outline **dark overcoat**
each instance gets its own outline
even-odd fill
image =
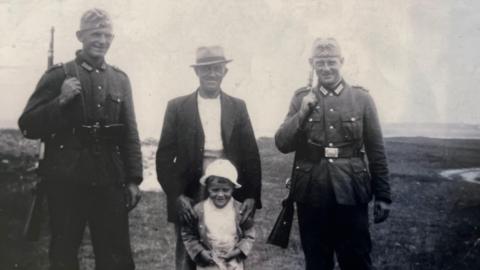
[[[202,175],[204,148],[204,135],[197,104],[198,90],[191,94],[173,99],[169,101],[166,109],[163,126],[156,156],[156,167],[158,180],[167,197],[168,221],[175,221],[176,210],[175,205],[177,199],[181,193],[192,198],[200,187],[199,179]],[[243,201],[247,198],[255,199],[257,208],[261,208],[261,168],[258,148],[246,106],[244,101],[221,92],[221,128],[224,151],[224,156],[232,162],[239,172],[238,181],[243,187],[234,191],[233,195],[236,200]]]

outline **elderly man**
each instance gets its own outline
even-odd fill
[[[186,252],[180,236],[180,222],[193,222],[196,218],[192,206],[203,199],[204,193],[201,188],[199,181],[207,165],[216,159],[223,158],[230,160],[235,166],[239,173],[238,180],[242,187],[234,192],[234,198],[242,202],[242,222],[253,216],[255,209],[261,207],[261,172],[258,148],[245,103],[241,100],[228,95],[221,90],[221,83],[228,70],[225,64],[231,61],[226,59],[222,48],[218,46],[198,47],[196,55],[196,64],[192,65],[199,80],[199,88],[191,94],[173,99],[168,103],[156,157],[156,166],[158,180],[166,194],[167,198],[168,221],[175,223],[177,236],[176,259],[176,269],[195,269],[195,265]]]
[[[104,59],[113,39],[112,23],[107,13],[99,9],[92,9],[85,12],[81,18],[80,29],[76,34],[83,46],[76,54],[76,58],[69,62],[53,66],[43,75],[19,120],[19,125],[25,137],[44,140],[46,146],[45,157],[41,162],[40,169],[44,179],[50,217],[51,240],[50,249],[50,270],[73,270],[79,268],[77,255],[87,222],[90,230],[97,269],[134,269],[129,237],[128,211],[136,205],[140,197],[138,186],[142,180],[142,160],[129,80],[126,74],[119,69],[107,64]]]
[[[357,86],[351,86],[342,78],[341,69],[344,62],[338,43],[332,38],[315,40],[310,63],[318,78],[318,86],[313,89],[301,88],[295,92],[286,118],[275,135],[275,144],[281,152],[286,153],[294,151],[296,155],[296,163],[294,169],[293,196],[297,204],[300,234],[306,261],[306,269],[334,269],[333,255],[335,251],[341,269],[372,269],[370,256],[371,246],[368,216],[368,203],[374,194],[374,217],[376,223],[384,221],[389,213],[390,195],[389,176],[382,135],[375,105],[367,90]]]

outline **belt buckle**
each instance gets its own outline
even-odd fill
[[[325,157],[330,158],[338,158],[339,154],[339,149],[337,148],[329,147],[325,147]]]

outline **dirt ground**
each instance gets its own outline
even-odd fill
[[[377,269],[480,269],[480,184],[442,179],[437,173],[445,169],[480,167],[480,140],[468,140],[413,138],[387,138],[386,142],[392,178],[391,182],[394,201],[390,218],[383,224],[370,226],[374,244],[372,258]],[[24,140],[16,130],[0,130],[0,137],[0,265],[0,269],[48,269],[48,225],[45,219],[40,241],[31,243],[21,239],[23,225],[31,198],[30,190],[36,175],[25,170],[34,163],[35,143]],[[280,209],[279,201],[287,194],[282,185],[290,170],[292,156],[278,153],[271,138],[263,138],[258,141],[261,151],[263,174],[263,195],[264,208],[257,212],[258,239],[251,256],[247,260],[247,269],[303,269],[303,256],[298,236],[298,228],[294,226],[289,248],[285,250],[265,244],[265,240]],[[140,204],[130,215],[132,243],[137,269],[173,269],[174,239],[173,227],[166,222],[164,194],[156,192],[145,192]],[[83,269],[93,269],[94,261],[87,232],[79,255]]]

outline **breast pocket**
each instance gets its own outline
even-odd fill
[[[110,123],[118,123],[120,119],[120,115],[123,103],[124,102],[122,97],[121,96],[113,95],[109,95],[106,100],[107,104],[106,106],[107,108],[107,117]]]
[[[362,118],[361,117],[354,114],[347,114],[341,116],[341,122],[343,134],[345,140],[350,141],[358,140],[362,138],[363,126]]]

